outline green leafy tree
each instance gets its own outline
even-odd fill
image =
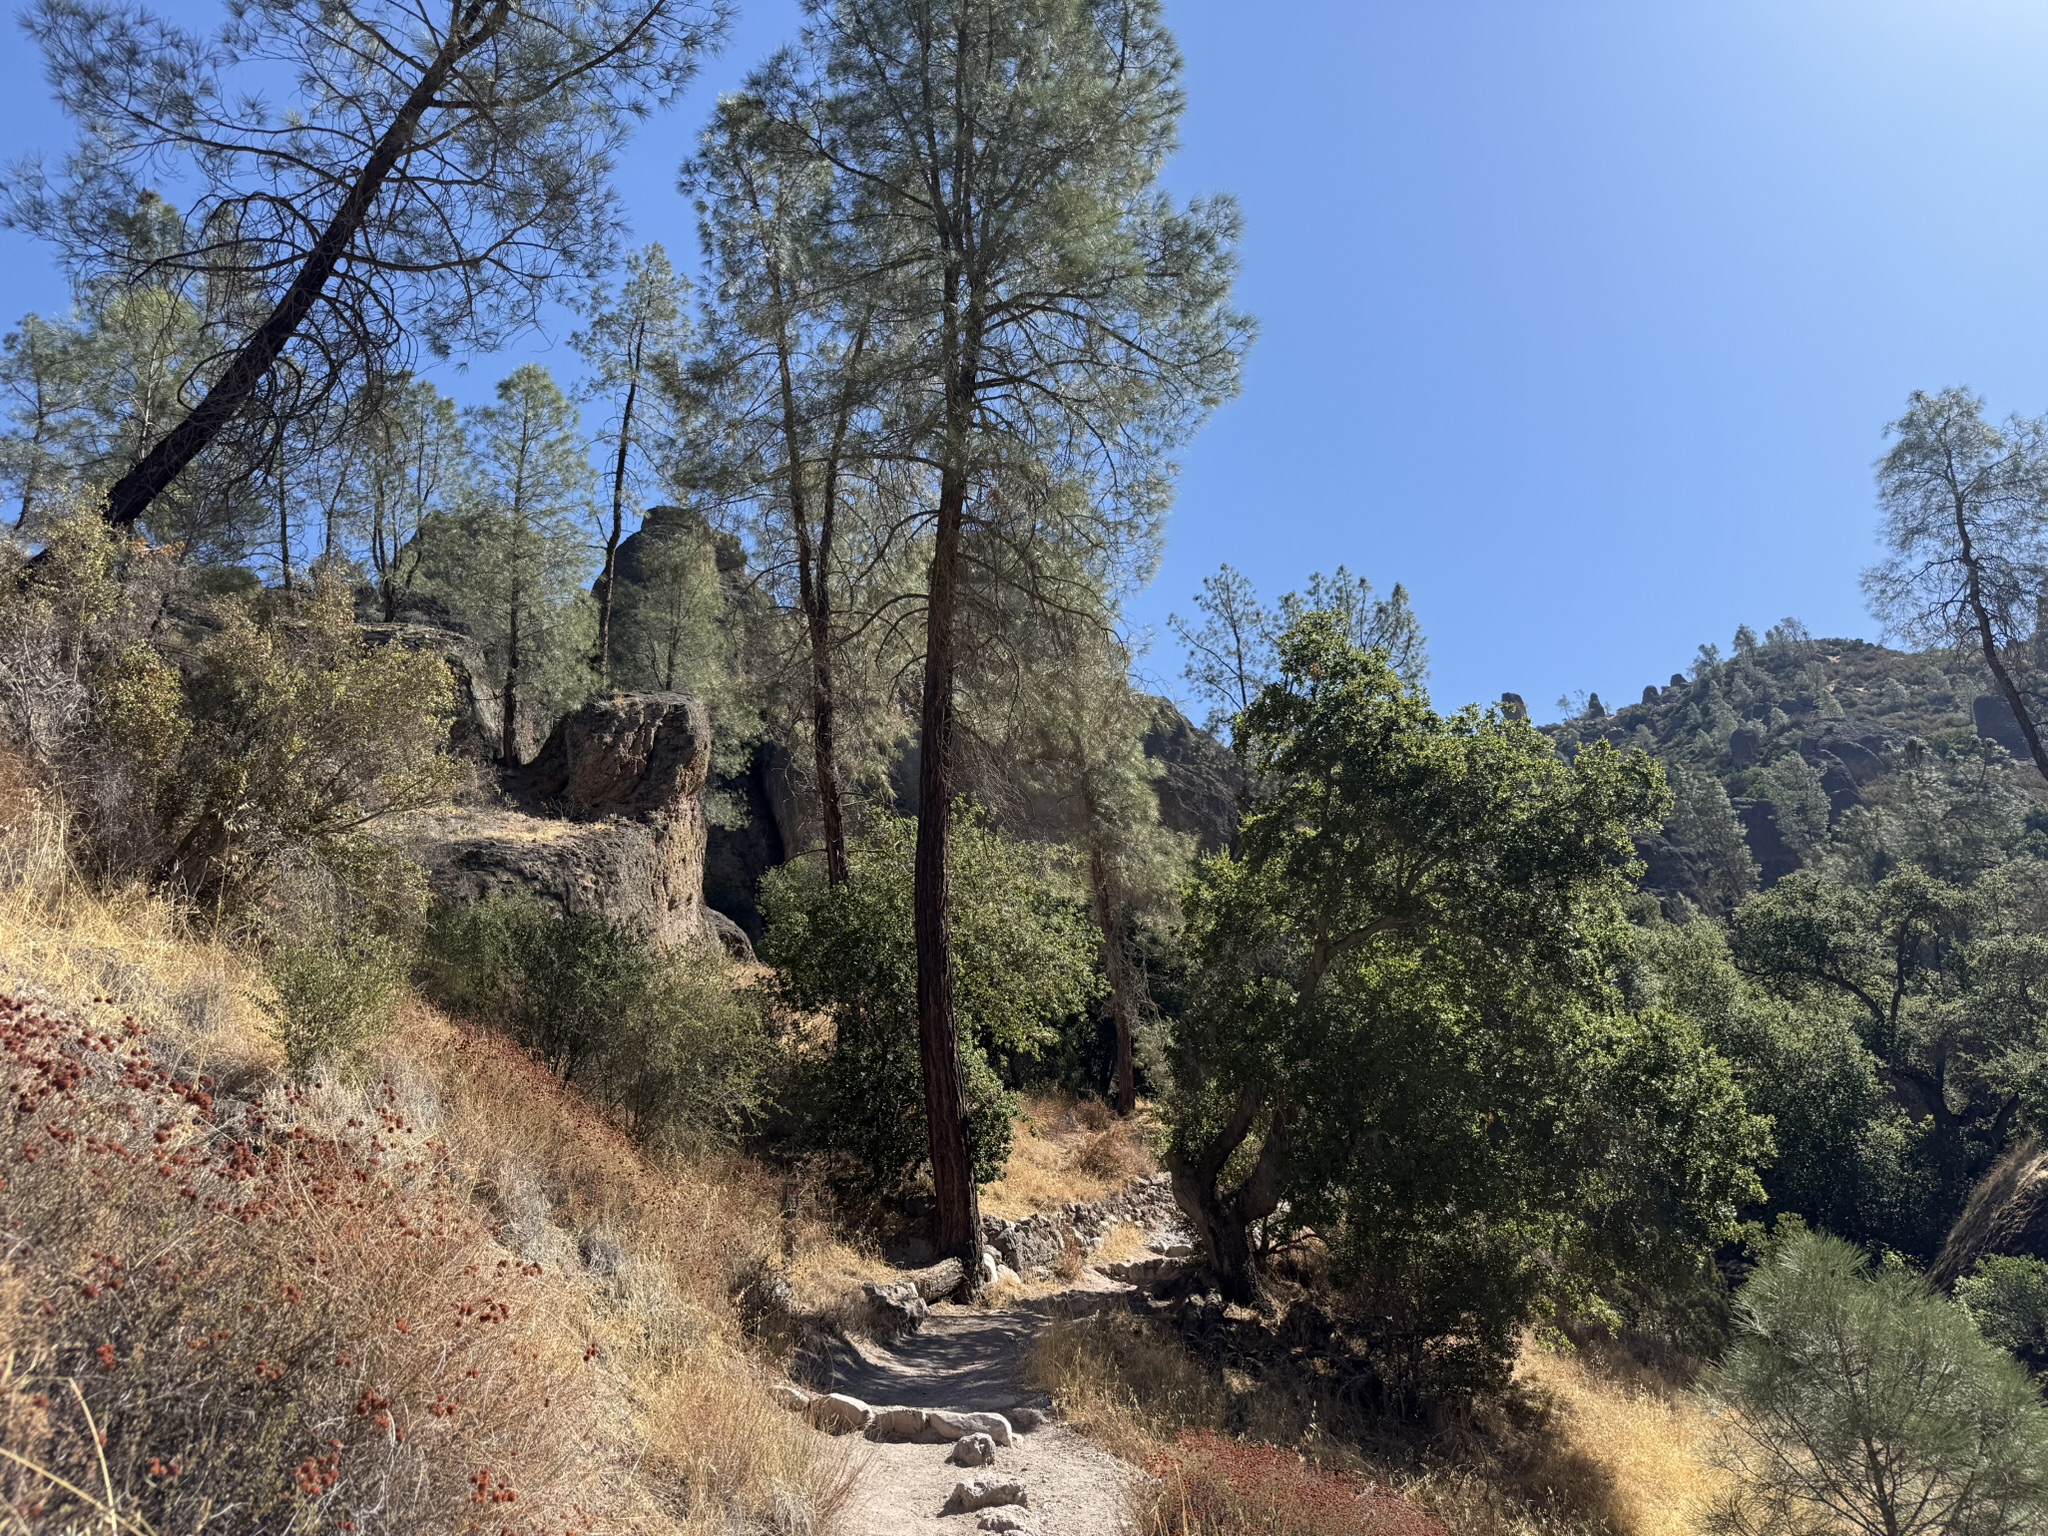
[[[433,520],[425,532],[424,574],[482,644],[494,687],[503,701],[502,760],[518,763],[524,710],[542,718],[572,706],[587,686],[583,662],[588,653],[587,547],[584,532],[592,502],[592,475],[574,406],[543,367],[526,363],[499,383],[495,405],[471,408],[464,421],[472,454],[465,504],[455,516]]]
[[[1991,1255],[1980,1260],[1970,1274],[1956,1281],[1955,1297],[1988,1342],[2014,1356],[2037,1375],[2048,1370],[2048,1263],[2027,1256]]]
[[[1177,1201],[1189,1216],[1228,1297],[1256,1300],[1255,1229],[1279,1215],[1329,1236],[1354,1272],[1392,1275],[1404,1295],[1435,1293],[1438,1321],[1448,1310],[1495,1348],[1543,1288],[1541,1254],[1575,1250],[1597,1272],[1602,1199],[1666,1191],[1665,1218],[1650,1229],[1694,1249],[1731,1229],[1763,1144],[1718,1058],[1677,1037],[1684,1025],[1626,1016],[1610,989],[1607,970],[1625,946],[1630,833],[1661,818],[1670,801],[1654,763],[1595,744],[1566,764],[1528,723],[1473,711],[1441,717],[1375,653],[1357,649],[1338,615],[1310,615],[1280,638],[1277,675],[1240,719],[1258,792],[1237,853],[1201,864],[1187,902],[1194,999],[1175,1024],[1169,1163]],[[1660,1094],[1704,1093],[1691,1135],[1659,1148],[1615,1132]],[[1606,1135],[1619,1163],[1586,1158],[1587,1143]]]
[[[892,1192],[929,1165],[918,1035],[914,906],[915,824],[903,818],[880,818],[850,844],[851,880],[829,885],[812,865],[790,864],[770,873],[761,885],[767,930],[762,956],[774,967],[780,1000],[797,1013],[828,1012],[833,1024],[832,1044],[806,1068],[808,1136],[832,1161],[842,1186],[864,1195]],[[1062,1022],[1084,1012],[1097,995],[1096,942],[1082,907],[1067,894],[1052,851],[1007,837],[980,815],[960,810],[953,829],[954,875],[949,889],[974,1177],[981,1184],[999,1177],[1009,1152],[1014,1101],[1004,1090],[990,1058],[1030,1058],[1052,1047]]]
[[[344,491],[353,520],[361,530],[380,607],[387,621],[394,620],[420,580],[426,529],[464,505],[468,455],[458,407],[425,380],[402,376],[379,381],[363,403],[361,455]]]
[[[1917,1275],[1892,1264],[1871,1273],[1864,1255],[1847,1243],[1820,1234],[1800,1233],[1783,1238],[1738,1296],[1737,1338],[1702,1388],[1718,1411],[1717,1461],[1731,1474],[1735,1488],[1712,1509],[1705,1528],[1736,1536],[2018,1536],[2048,1522],[2048,1416],[2033,1382],[2012,1359],[1980,1337],[1964,1310],[1928,1292]]]
[[[1719,780],[1701,771],[1680,767],[1670,774],[1676,803],[1665,830],[1675,843],[1686,852],[1695,890],[1706,909],[1717,916],[1726,914],[1757,890],[1758,870],[1727,792]]]
[[[1188,839],[1161,826],[1156,765],[1143,753],[1143,735],[1153,722],[1155,704],[1131,687],[1125,649],[1091,626],[1075,646],[1043,657],[1047,674],[1032,691],[1025,727],[1022,778],[1045,803],[1045,828],[1074,847],[1084,861],[1091,907],[1100,935],[1115,1041],[1111,1099],[1122,1116],[1135,1110],[1137,1089],[1135,1043],[1149,1005],[1136,928],[1143,922],[1176,916],[1178,886],[1192,854]]]
[[[609,175],[615,151],[644,112],[673,98],[724,24],[724,9],[676,0],[548,0],[422,8],[396,0],[267,0],[230,6],[219,30],[205,34],[140,6],[95,6],[48,0],[25,17],[60,103],[80,127],[77,147],[54,177],[33,164],[12,180],[4,206],[7,221],[53,242],[74,272],[130,285],[170,272],[234,296],[232,322],[202,388],[157,428],[108,491],[111,520],[134,523],[230,425],[285,403],[316,409],[372,374],[402,369],[408,347],[488,346],[531,323],[566,278],[601,271],[617,228]],[[184,235],[141,254],[109,238],[148,176],[182,180],[195,189]]]

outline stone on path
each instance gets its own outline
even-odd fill
[[[914,1442],[923,1438],[927,1430],[927,1411],[916,1407],[892,1405],[874,1408],[868,1432],[874,1440],[888,1442]]]
[[[965,1467],[977,1467],[990,1465],[995,1461],[996,1447],[992,1438],[983,1432],[960,1437],[956,1443],[949,1459],[956,1464]]]
[[[1023,1518],[1008,1510],[999,1509],[981,1513],[977,1522],[978,1529],[986,1532],[1027,1534],[1030,1528]]]
[[[1019,1407],[1011,1410],[1006,1416],[1010,1421],[1014,1431],[1018,1433],[1031,1433],[1043,1427],[1049,1420],[1048,1414],[1035,1407]]]
[[[1029,1506],[1024,1484],[1016,1481],[1002,1481],[984,1477],[956,1484],[945,1508],[945,1513],[967,1513],[995,1506]]]
[[[975,1434],[986,1434],[999,1446],[1008,1447],[1012,1442],[1012,1426],[1010,1420],[1001,1413],[951,1411],[934,1409],[926,1413],[928,1428],[940,1438],[952,1439]]]
[[[814,1399],[808,1406],[807,1415],[812,1426],[834,1433],[866,1431],[873,1418],[873,1412],[864,1402],[845,1394],[836,1393]]]
[[[863,1287],[870,1323],[880,1337],[892,1339],[916,1333],[930,1314],[927,1303],[914,1280],[891,1283],[866,1282]]]

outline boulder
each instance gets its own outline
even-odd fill
[[[1012,1424],[1006,1415],[998,1413],[934,1409],[926,1412],[927,1431],[938,1438],[952,1440],[968,1435],[985,1434],[998,1446],[1007,1447],[1012,1444]]]
[[[1815,766],[1819,768],[1822,788],[1829,801],[1831,821],[1837,820],[1849,810],[1864,805],[1866,801],[1853,775],[1842,761],[1832,752],[1825,751],[1818,754]]]
[[[926,1411],[920,1408],[898,1405],[873,1408],[868,1435],[878,1441],[897,1443],[910,1443],[922,1441],[929,1437]]]
[[[903,1281],[894,1283],[867,1282],[863,1286],[868,1322],[877,1335],[885,1339],[904,1337],[919,1331],[929,1314],[929,1309],[915,1282]]]
[[[1010,1421],[1014,1431],[1021,1434],[1033,1433],[1049,1422],[1049,1417],[1044,1411],[1036,1407],[1026,1406],[1012,1409],[1005,1415]]]
[[[1522,695],[1512,692],[1503,692],[1500,698],[1500,713],[1504,718],[1512,720],[1525,720],[1529,718],[1526,703]]]
[[[1103,1272],[1111,1278],[1130,1284],[1141,1290],[1157,1294],[1171,1289],[1187,1279],[1191,1271],[1191,1261],[1181,1258],[1157,1257],[1104,1266]]]
[[[1988,1256],[2019,1256],[2048,1261],[2048,1147],[2030,1137],[2010,1150],[1976,1185],[1928,1275],[1933,1282],[1947,1289],[1972,1272],[1980,1260]]]
[[[984,1477],[957,1483],[944,1509],[946,1514],[968,1513],[995,1506],[1029,1506],[1026,1491],[1022,1482]]]
[[[806,1407],[806,1418],[813,1427],[832,1433],[860,1433],[867,1430],[873,1419],[872,1410],[863,1402],[846,1394],[834,1393],[813,1399]]]
[[[1042,1275],[1060,1264],[1077,1240],[1072,1223],[1040,1211],[1020,1222],[984,1223],[989,1243],[1000,1261],[1023,1276]]]
[[[1214,735],[1192,724],[1170,700],[1157,699],[1153,721],[1140,741],[1144,755],[1162,768],[1155,785],[1162,825],[1193,838],[1200,853],[1212,854],[1230,845],[1235,833],[1238,816],[1238,768],[1236,758]]]
[[[1740,727],[1731,733],[1728,745],[1730,764],[1736,770],[1746,769],[1755,763],[1763,735],[1753,727]]]
[[[965,1467],[980,1467],[993,1464],[996,1454],[996,1447],[992,1438],[986,1434],[977,1433],[960,1437],[956,1442],[948,1459],[953,1463]]]
[[[1736,798],[1731,802],[1743,829],[1745,843],[1758,868],[1760,885],[1766,890],[1801,867],[1801,860],[1784,837],[1779,823],[1777,806],[1771,800]]]
[[[814,1400],[814,1394],[792,1384],[777,1382],[770,1389],[771,1398],[781,1407],[789,1411],[800,1412],[806,1411]]]
[[[2024,761],[2030,758],[2030,750],[2018,720],[2003,695],[1992,693],[1977,696],[1972,700],[1971,711],[1976,734],[1981,738],[1990,740],[2005,748],[2013,757]]]
[[[1024,1536],[1030,1529],[1025,1520],[1010,1510],[994,1509],[980,1513],[977,1520],[977,1529],[984,1532],[999,1533],[1009,1533],[1013,1536]]]

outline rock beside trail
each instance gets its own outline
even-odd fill
[[[776,1383],[771,1387],[770,1396],[777,1404],[789,1411],[800,1412],[806,1410],[815,1398],[815,1394],[788,1383]]]
[[[927,1431],[940,1439],[952,1439],[979,1434],[988,1436],[996,1445],[1006,1447],[1012,1444],[1012,1425],[1004,1414],[989,1412],[969,1412],[936,1409],[926,1411]]]
[[[423,864],[437,893],[472,902],[494,894],[529,893],[573,917],[596,917],[639,930],[656,944],[740,948],[745,935],[710,918],[702,898],[707,823],[701,801],[710,763],[710,727],[703,703],[677,694],[638,694],[596,699],[560,721],[531,765],[507,774],[505,792],[518,809],[489,806],[422,814],[399,821],[387,835]]]
[[[873,1412],[864,1402],[845,1394],[834,1393],[812,1399],[806,1410],[807,1419],[813,1426],[831,1433],[861,1433],[868,1429],[873,1419]]]
[[[916,1282],[907,1280],[889,1283],[865,1282],[862,1288],[869,1325],[879,1337],[886,1339],[900,1338],[916,1332],[929,1316],[929,1308]]]
[[[982,1478],[956,1484],[945,1508],[945,1513],[968,1513],[996,1506],[1028,1506],[1028,1497],[1022,1482]]]
[[[949,1458],[955,1464],[965,1467],[980,1467],[993,1464],[996,1454],[996,1445],[988,1434],[977,1433],[960,1437],[955,1444]]]
[[[978,1517],[977,1528],[982,1531],[996,1533],[1028,1533],[1029,1527],[1024,1520],[1012,1511],[999,1509],[984,1512]]]

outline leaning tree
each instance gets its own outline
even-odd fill
[[[59,102],[80,126],[77,145],[56,171],[34,161],[13,168],[0,209],[6,223],[52,240],[74,272],[134,282],[185,274],[235,298],[241,322],[192,376],[195,399],[111,485],[106,516],[119,526],[141,519],[179,476],[288,366],[306,410],[420,345],[439,355],[458,345],[486,348],[531,322],[564,277],[594,275],[616,243],[611,161],[634,121],[676,94],[725,23],[726,0],[235,0],[217,31],[198,33],[138,4],[40,0],[25,18]],[[179,241],[140,249],[124,237],[130,213],[160,176],[195,188]]]

